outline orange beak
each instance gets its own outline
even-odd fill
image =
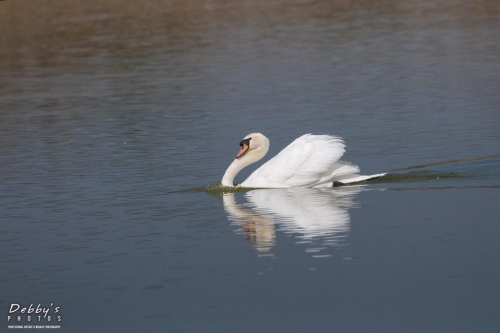
[[[241,157],[243,155],[248,151],[249,147],[250,146],[245,143],[244,142],[236,157],[237,158]]]

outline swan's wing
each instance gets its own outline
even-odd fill
[[[359,168],[349,163],[337,163],[345,151],[345,145],[343,140],[339,137],[326,135],[315,135],[307,134],[298,138],[284,149],[277,155],[251,174],[241,185],[245,187],[288,187],[315,186],[329,182],[335,175],[359,172]]]

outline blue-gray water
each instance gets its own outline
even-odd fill
[[[497,332],[500,322],[500,244],[500,8],[497,1],[291,1],[133,1],[81,2],[54,0],[27,2],[8,0],[0,3],[0,292],[0,332],[7,329],[10,304],[60,306],[64,332]],[[203,191],[205,185],[218,183],[244,135],[258,130],[271,138],[270,157],[303,133],[342,135],[348,145],[344,159],[360,166],[363,174],[391,171],[388,177],[359,186],[337,187],[330,190],[263,190],[214,196]],[[235,179],[240,183],[255,167],[250,167]]]

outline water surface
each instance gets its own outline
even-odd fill
[[[5,319],[11,303],[60,304],[63,316],[62,329],[72,332],[105,331],[233,332],[320,331],[365,332],[496,332],[499,323],[499,248],[500,87],[500,9],[496,1],[343,2],[315,1],[191,1],[88,1],[83,3],[49,0],[37,3],[4,0],[0,8],[0,92],[0,312]],[[246,134],[257,131],[271,138],[270,157],[303,133],[342,135],[348,147],[344,159],[360,166],[364,175],[389,171],[388,177],[355,186],[328,189],[266,190],[212,195],[202,191],[206,185],[218,183]],[[235,179],[239,183],[253,170],[251,166]]]

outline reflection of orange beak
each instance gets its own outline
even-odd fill
[[[246,143],[243,143],[243,144],[236,157],[237,158],[241,157],[243,155],[248,151],[249,147]]]

